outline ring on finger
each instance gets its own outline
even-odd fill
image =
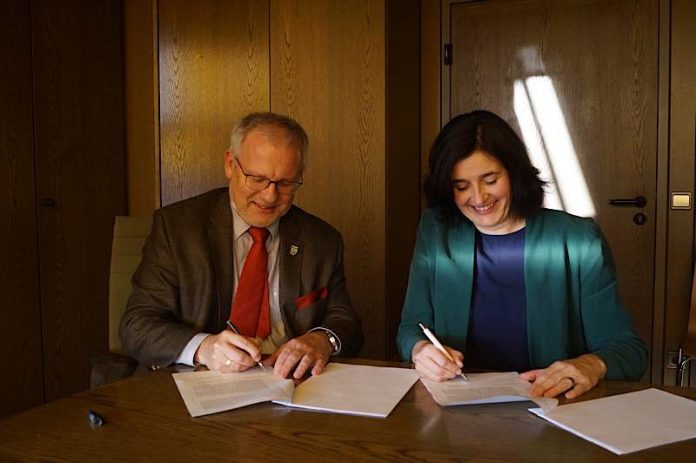
[[[229,368],[231,366],[231,362],[232,363],[230,359],[227,359],[225,362],[225,366]]]

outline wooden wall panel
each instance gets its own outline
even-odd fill
[[[0,292],[2,299],[0,306],[0,324],[3,328],[3,334],[0,338],[0,351],[3,357],[3,379],[0,383],[0,417],[39,404],[43,402],[42,341],[38,286],[37,241],[33,135],[31,36],[30,3],[24,0],[5,1],[0,19],[0,62],[6,63],[0,75]]]
[[[422,4],[421,25],[421,118],[421,169],[422,181],[424,181],[428,171],[428,159],[431,146],[441,128],[440,115],[441,104],[440,100],[441,84],[441,75],[440,71],[442,60],[441,29],[441,19],[442,11],[440,2],[424,0]],[[424,197],[421,205],[425,207]]]
[[[95,2],[35,0],[32,4],[35,106],[35,129],[39,210],[39,245],[43,323],[46,399],[51,400],[88,387],[90,371],[89,352],[108,349],[108,280],[113,217],[125,213],[125,173],[124,169],[122,77],[122,19],[121,2],[117,0]]]
[[[367,341],[361,355],[369,357],[383,357],[385,353],[385,53],[385,1],[318,0],[290,1],[277,0],[271,2],[271,110],[293,116],[305,127],[310,138],[310,149],[304,185],[296,199],[300,206],[328,221],[343,233],[346,246],[345,252],[348,286],[355,305],[362,315]]]
[[[385,283],[386,293],[385,311],[386,315],[386,357],[399,358],[395,341],[407,286],[411,258],[413,251],[420,214],[420,181],[421,167],[420,163],[421,131],[421,58],[421,3],[416,0],[393,0],[387,2],[387,22],[386,36],[387,40],[386,95],[386,150],[385,181],[387,190],[385,207],[386,227]]]
[[[127,163],[128,215],[137,216],[150,216],[160,204],[159,153],[159,115],[157,29],[157,0],[125,0],[123,4],[124,14],[124,84],[126,143]]]
[[[203,3],[183,0],[160,0],[159,5],[159,67],[160,105],[161,189],[162,206],[227,184],[223,169],[224,151],[229,145],[229,136],[233,123],[240,117],[251,111],[269,110],[268,69],[268,2],[252,0],[209,0]]]

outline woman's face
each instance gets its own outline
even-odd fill
[[[482,150],[476,150],[472,154],[456,163],[453,168],[451,177],[455,203],[459,209],[474,225],[481,233],[498,235],[511,233],[520,229],[525,225],[524,219],[515,218],[510,215],[511,194],[509,174],[503,165],[495,158]]]

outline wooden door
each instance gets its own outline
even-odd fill
[[[547,205],[579,215],[594,217],[608,239],[617,264],[620,291],[634,318],[638,332],[651,348],[652,339],[657,149],[658,6],[656,0],[534,0],[530,1],[492,1],[453,3],[449,9],[451,30],[444,40],[452,44],[452,64],[443,70],[443,122],[460,113],[479,108],[491,110],[507,120],[523,137],[537,166],[552,184],[553,194],[547,196]],[[609,199],[628,199],[643,195],[648,201],[644,207],[611,207]],[[635,214],[643,214],[646,221],[640,224],[640,217]]]
[[[160,0],[159,5],[159,63],[161,178],[161,202],[163,206],[227,184],[223,169],[224,152],[229,146],[231,128],[235,121],[251,111],[269,111],[269,18],[268,3],[254,0],[207,0],[203,2],[193,2],[186,0]]]
[[[111,242],[114,216],[125,212],[125,189],[123,133],[121,1],[115,0],[95,2],[35,0],[32,5],[36,172],[38,204],[39,255],[46,392],[47,401],[88,388],[90,376],[89,353],[108,350],[108,285]]]
[[[35,168],[33,145],[32,74],[31,55],[31,18],[29,1],[13,0],[5,3],[0,18],[0,62],[9,63],[0,74],[0,192],[0,292],[2,299],[0,306],[0,325],[4,331],[0,339],[0,350],[3,354],[3,378],[0,382],[0,417],[42,403],[44,399],[43,389],[41,322],[38,288],[38,269],[35,188]]]

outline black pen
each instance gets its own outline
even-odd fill
[[[237,334],[241,335],[239,331],[236,327],[232,322],[228,320],[226,323],[228,328],[236,334]],[[265,372],[266,368],[265,367],[260,360],[256,362],[258,366],[260,366]]]
[[[435,336],[426,326],[421,323],[417,323],[427,337],[435,347],[439,350],[445,355],[447,359],[456,364],[456,361]],[[468,382],[468,379],[463,372],[459,374],[464,380]]]

